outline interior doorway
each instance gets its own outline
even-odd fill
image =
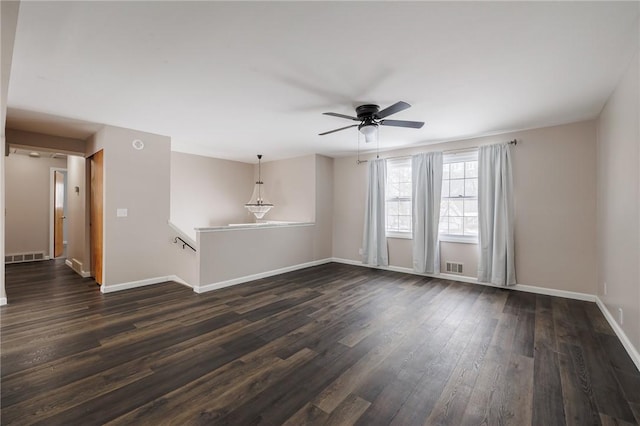
[[[50,252],[53,258],[67,258],[66,250],[68,238],[68,232],[66,224],[67,210],[68,210],[66,197],[67,187],[67,169],[52,168],[51,171],[51,215]]]

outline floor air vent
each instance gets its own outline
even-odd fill
[[[5,255],[5,263],[13,263],[30,262],[35,261],[46,260],[46,257],[43,252],[34,252],[30,253],[13,254]]]
[[[462,263],[452,262],[446,262],[446,273],[462,274],[463,272],[463,265]]]

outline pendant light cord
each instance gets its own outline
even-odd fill
[[[258,189],[258,198],[257,202],[258,204],[262,204],[261,189],[262,185],[261,176],[261,160],[262,154],[258,155],[259,163],[259,170]]]

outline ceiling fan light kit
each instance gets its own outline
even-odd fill
[[[364,135],[366,143],[373,142],[377,142],[378,126],[388,126],[420,129],[424,124],[424,122],[409,121],[403,120],[383,120],[388,116],[409,108],[412,106],[404,101],[400,101],[382,110],[378,105],[370,104],[361,105],[356,108],[356,117],[330,112],[322,113],[328,115],[360,122],[360,124],[355,124],[318,134],[325,135],[358,126],[358,130]]]
[[[360,132],[364,135],[366,143],[377,142],[378,138],[378,124],[370,124],[360,125],[358,128]]]

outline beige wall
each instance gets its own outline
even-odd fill
[[[5,172],[5,131],[7,100],[14,42],[19,10],[19,1],[1,1],[0,5],[0,111],[0,212],[5,211],[5,194],[4,190],[5,186],[4,176]],[[0,262],[0,305],[5,304],[6,300],[4,262]],[[0,214],[0,241],[5,241],[5,218],[3,214]],[[0,259],[4,259],[5,250],[3,242],[0,246]]]
[[[459,149],[506,141],[517,138],[519,144],[513,149],[514,175],[514,189],[516,201],[516,263],[518,283],[549,288],[593,294],[595,290],[595,243],[595,123],[590,121],[566,125],[426,146],[383,153],[381,158],[429,151]],[[357,165],[354,156],[334,160],[334,215],[333,252],[335,257],[360,261],[359,249],[362,239],[367,165]],[[463,261],[467,275],[475,278],[477,266],[477,249],[475,245],[448,243],[442,243],[442,261]],[[391,266],[411,267],[411,239],[388,239]]]
[[[197,281],[200,286],[212,284],[287,267],[317,260],[314,255],[314,225],[298,225],[289,227],[261,228],[228,230],[212,232],[198,232],[198,240],[199,272]]]
[[[109,126],[105,126],[87,142],[87,155],[91,155],[104,147],[104,286],[163,277],[171,274],[167,258],[171,246],[168,225],[170,209],[170,138],[163,136]],[[131,146],[134,139],[141,139],[145,145],[144,150],[136,150]],[[116,217],[116,211],[119,207],[128,209],[128,217]]]
[[[441,256],[441,263],[440,268],[441,272],[446,272],[446,262],[449,261],[463,264],[463,272],[461,275],[474,278],[477,278],[478,261],[479,259],[478,248],[478,244],[469,244],[449,242],[440,242]]]
[[[267,200],[273,203],[274,207],[263,219],[268,220],[310,222],[315,221],[316,179],[316,155],[305,156],[282,160],[262,162],[262,179],[267,196]],[[257,163],[254,167],[254,175],[256,181],[258,176],[258,167]],[[248,201],[251,195],[252,187],[244,202]]]
[[[637,53],[629,68],[602,111],[598,123],[598,211],[597,223],[598,237],[598,294],[614,318],[619,322],[619,309],[623,310],[625,323],[620,325],[635,347],[640,352],[640,175],[640,139],[639,120],[640,114],[639,99],[639,58]],[[607,294],[604,293],[604,282],[607,282]]]
[[[171,152],[171,222],[195,241],[196,234],[194,228],[216,226],[253,221],[247,214],[244,204],[249,200],[253,186],[253,168],[251,164],[175,152]]]
[[[10,254],[16,254],[30,252],[43,252],[50,257],[50,221],[51,167],[66,169],[66,160],[41,157],[42,158],[33,158],[26,155],[12,154],[5,158],[5,178],[6,182],[5,197],[6,208],[5,253]]]
[[[334,173],[333,166],[333,159],[322,155],[315,155],[315,166],[315,219],[314,258],[321,259],[332,257],[332,241],[333,219],[333,189],[334,185],[333,178]]]

